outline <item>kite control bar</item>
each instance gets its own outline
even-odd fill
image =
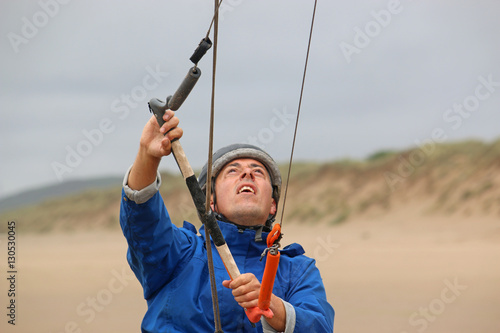
[[[223,262],[231,280],[233,280],[241,275],[232,255],[227,245],[213,213],[205,211],[206,197],[199,185],[198,181],[182,147],[179,140],[173,140],[171,144],[172,153],[184,178],[191,195],[201,221],[209,233]],[[166,110],[170,109],[174,111],[178,110],[191,91],[201,75],[201,71],[196,65],[201,58],[212,45],[209,39],[205,38],[200,43],[190,60],[196,64],[191,68],[173,96],[168,96],[165,102],[155,98],[151,99],[148,104],[150,110],[154,115],[160,127],[165,123],[163,116]],[[268,315],[268,312],[264,313],[257,307],[245,309],[247,316],[253,324],[260,319],[261,314]]]
[[[221,256],[231,278],[233,279],[240,275],[239,271],[221,232],[214,215],[205,211],[206,198],[200,187],[196,177],[192,169],[179,140],[174,140],[171,144],[172,152],[182,174],[185,180],[197,210],[198,216],[209,232]],[[201,71],[196,64],[212,44],[207,42],[204,38],[191,58],[195,65],[191,68],[173,96],[168,96],[165,102],[155,98],[151,99],[148,104],[150,110],[154,115],[160,127],[165,123],[163,116],[166,110],[170,109],[174,111],[178,110],[191,91],[201,75]]]
[[[197,66],[193,66],[188,72],[183,81],[176,91],[172,97],[172,95],[167,97],[166,102],[162,102],[162,101],[156,98],[151,99],[149,103],[150,110],[155,116],[158,122],[162,121],[160,128],[164,122],[162,119],[164,112],[169,109],[174,111],[178,110],[189,94],[198,80],[201,75],[201,70]]]

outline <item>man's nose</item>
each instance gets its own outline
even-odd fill
[[[244,168],[240,176],[241,179],[245,179],[246,178],[254,180],[254,175],[252,169],[250,168]]]

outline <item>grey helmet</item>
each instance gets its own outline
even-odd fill
[[[266,168],[269,174],[273,191],[273,197],[277,206],[279,201],[281,190],[281,174],[277,164],[272,158],[272,157],[259,147],[248,144],[233,144],[217,150],[213,155],[212,160],[212,188],[215,183],[214,181],[218,174],[225,165],[233,160],[241,158],[249,158],[254,159],[262,163]],[[199,185],[203,191],[205,191],[207,178],[207,164],[205,164],[198,178]],[[274,219],[273,215],[270,219]]]

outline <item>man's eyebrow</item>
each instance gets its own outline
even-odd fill
[[[240,167],[241,165],[241,164],[237,162],[234,162],[229,164],[228,163],[227,167],[236,166],[236,167]]]
[[[228,163],[227,167],[241,167],[241,164],[238,162],[233,162],[229,164]],[[251,163],[250,166],[254,168],[260,168],[265,169],[265,167],[259,164],[255,163]]]
[[[261,165],[256,163],[252,163],[251,165],[250,163],[250,166],[256,168],[260,168],[264,169],[265,168]]]

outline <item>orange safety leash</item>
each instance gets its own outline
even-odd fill
[[[265,269],[263,275],[259,296],[258,307],[246,310],[247,315],[251,322],[255,323],[259,321],[262,315],[268,318],[272,318],[274,315],[271,309],[269,308],[276,274],[277,272],[280,258],[279,245],[279,241],[281,238],[281,224],[276,223],[267,238],[267,247],[262,256],[267,252]]]

